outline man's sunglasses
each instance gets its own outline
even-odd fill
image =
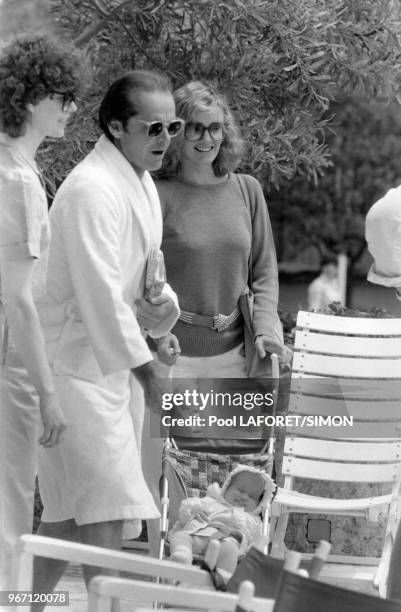
[[[52,99],[54,95],[60,96],[61,98],[62,106],[62,110],[65,111],[72,103],[76,101],[77,97],[76,98],[76,93],[73,91],[66,91],[62,92],[53,90],[49,92],[49,95],[51,99]]]
[[[206,130],[214,141],[222,141],[224,138],[224,131],[223,124],[218,122],[214,122],[207,126],[206,126],[201,123],[197,122],[187,122],[185,125],[184,135],[186,140],[193,142],[201,140],[203,137]]]
[[[169,123],[161,121],[148,122],[138,119],[137,121],[147,126],[147,136],[152,138],[159,136],[162,132],[165,127],[170,137],[174,137],[179,134],[184,124],[183,120],[178,118],[173,121]]]

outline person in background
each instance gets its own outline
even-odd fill
[[[239,299],[249,284],[254,296],[254,310],[253,319],[255,348],[262,359],[271,352],[276,352],[282,362],[290,362],[292,352],[284,345],[277,313],[278,297],[278,276],[274,241],[266,203],[261,185],[253,176],[235,174],[243,152],[243,145],[238,128],[225,98],[213,87],[198,81],[193,81],[177,89],[174,94],[178,116],[185,120],[184,130],[170,148],[163,163],[162,174],[164,178],[156,181],[163,212],[163,249],[169,281],[179,297],[181,312],[180,318],[170,334],[159,340],[157,349],[160,360],[169,365],[174,365],[174,378],[200,379],[205,378],[246,378],[247,372],[244,350],[244,322],[238,306]],[[201,440],[181,433],[180,448],[226,453],[233,440]],[[155,459],[153,463],[146,457],[144,464],[148,473],[148,482],[157,483],[160,470]],[[266,359],[266,376],[269,365]]]
[[[18,538],[22,533],[31,533],[38,444],[47,450],[61,443],[67,422],[56,395],[54,381],[46,356],[45,345],[37,310],[37,303],[44,293],[50,233],[47,202],[43,179],[35,161],[36,151],[46,137],[62,138],[68,121],[76,109],[75,100],[80,78],[80,62],[76,53],[63,43],[43,36],[27,36],[15,40],[2,50],[0,60],[0,258],[1,304],[3,319],[1,359],[2,373],[0,385],[0,590],[12,589],[11,578],[12,559]]]
[[[320,275],[308,286],[308,309],[317,311],[326,309],[328,305],[334,302],[341,302],[341,296],[339,287],[337,261],[333,258],[324,259],[323,261]]]
[[[368,281],[383,286],[390,288],[395,291],[396,298],[401,301],[401,209],[400,205],[401,187],[391,189],[378,201],[371,207],[366,217],[365,230],[365,236],[369,251],[373,258],[373,262],[368,273]],[[399,523],[394,539],[393,547],[390,561],[387,598],[401,600],[401,527]]]
[[[149,409],[160,410],[163,385],[160,381],[157,361],[153,360],[145,338],[147,332],[154,337],[164,335],[174,325],[179,314],[177,298],[158,273],[163,268],[161,258],[162,218],[158,194],[148,171],[159,168],[172,138],[182,129],[182,123],[177,117],[168,79],[163,74],[135,69],[112,82],[100,106],[100,125],[103,133],[94,148],[70,174],[59,189],[50,213],[52,236],[50,249],[46,296],[40,312],[58,396],[69,423],[63,444],[54,449],[43,449],[39,457],[39,484],[44,508],[39,534],[116,549],[120,549],[122,536],[137,537],[143,518],[157,518],[158,511],[143,477],[140,459],[140,443],[144,409],[144,395]],[[37,557],[34,569],[34,592],[51,592],[64,570],[65,563]],[[86,585],[100,568],[84,566]],[[153,269],[156,285],[148,281]]]

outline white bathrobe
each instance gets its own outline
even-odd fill
[[[57,448],[41,449],[39,460],[39,481],[44,504],[43,521],[58,521],[73,518],[79,524],[126,519],[135,530],[125,529],[126,537],[136,535],[139,524],[131,519],[157,518],[158,512],[144,479],[140,465],[140,439],[144,408],[142,391],[137,388],[133,419],[130,410],[130,369],[149,361],[152,357],[135,315],[135,300],[143,296],[145,265],[150,249],[160,247],[162,232],[162,220],[158,196],[150,175],[146,171],[141,181],[127,160],[111,142],[102,136],[94,149],[70,174],[59,190],[50,213],[52,237],[50,249],[46,298],[40,310],[50,359],[60,399],[68,422],[66,438]],[[174,298],[175,306],[171,315],[150,333],[154,338],[163,335],[174,325],[179,313],[175,294],[167,285],[164,290]]]

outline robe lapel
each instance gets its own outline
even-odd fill
[[[118,186],[119,193],[129,205],[136,217],[141,227],[147,252],[152,247],[160,247],[162,232],[162,218],[159,199],[156,188],[149,173],[146,170],[141,181],[129,162],[120,152],[115,145],[103,135],[95,145],[95,151],[102,160],[106,172],[111,175]]]

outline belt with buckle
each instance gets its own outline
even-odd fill
[[[229,328],[241,315],[240,310],[237,308],[229,315],[220,314],[207,316],[189,312],[182,309],[179,319],[186,323],[210,328],[216,330],[217,332],[221,332]]]

